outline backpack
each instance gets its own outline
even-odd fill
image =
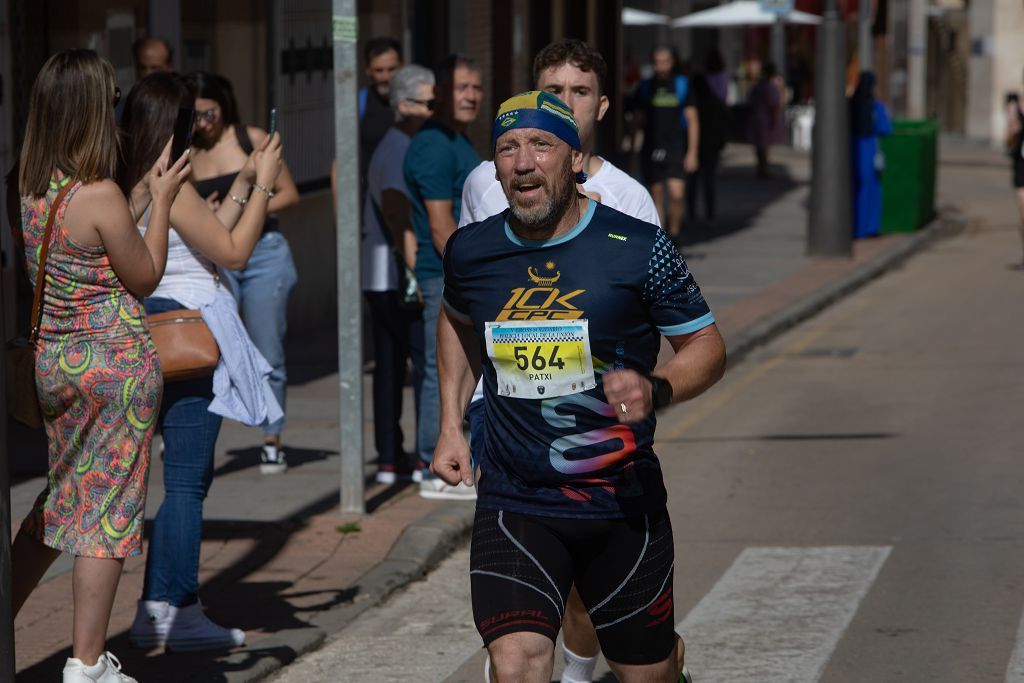
[[[675,74],[675,86],[676,96],[681,105],[685,102],[688,92],[689,83],[687,77],[681,74]],[[651,79],[643,79],[640,84],[640,92],[642,101],[649,103],[651,96]],[[683,128],[686,129],[688,125],[683,106],[680,108],[680,121]]]

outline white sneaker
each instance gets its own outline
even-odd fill
[[[439,478],[423,479],[420,483],[420,496],[427,499],[470,500],[476,500],[477,496],[476,488],[467,486],[461,482],[454,486],[448,484]]]
[[[393,471],[378,470],[375,476],[376,483],[380,484],[391,485],[397,483],[397,474]]]
[[[262,447],[261,455],[260,472],[266,475],[281,474],[287,471],[287,464],[284,451],[281,447],[273,444],[265,443]]]
[[[139,601],[135,620],[129,632],[129,640],[134,646],[146,649],[161,646],[169,650],[192,651],[227,649],[243,645],[246,636],[242,630],[222,627],[211,621],[205,614],[199,602],[180,608],[162,601]]]
[[[245,641],[245,633],[239,629],[223,627],[213,622],[206,616],[200,602],[178,608],[167,635],[165,646],[168,651],[195,651],[229,649],[243,645]]]
[[[412,475],[412,481],[415,483],[420,483],[424,480],[423,469],[417,465],[413,470]]]
[[[104,652],[98,659],[97,663],[92,666],[86,666],[81,660],[74,658],[68,658],[63,671],[63,683],[138,683],[136,679],[121,673],[121,665],[118,659],[110,652]]]
[[[146,649],[164,646],[170,627],[178,608],[166,602],[156,601],[139,600],[134,621],[129,632],[129,641],[134,647]]]

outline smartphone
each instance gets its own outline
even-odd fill
[[[196,116],[196,111],[192,108],[180,108],[175,121],[170,159],[169,164],[175,163],[190,146],[195,124]]]
[[[277,117],[277,111],[276,107],[272,107],[270,111],[270,121],[268,133],[268,137],[272,137],[276,131]]]

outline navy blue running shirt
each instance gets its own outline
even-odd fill
[[[480,339],[486,410],[485,450],[478,493],[478,506],[529,514],[576,518],[619,518],[659,510],[667,501],[659,463],[652,449],[656,421],[653,415],[634,425],[619,424],[616,414],[620,407],[607,405],[600,378],[608,370],[625,368],[648,374],[656,365],[661,337],[691,333],[715,322],[697,284],[671,241],[661,229],[590,200],[581,221],[568,233],[547,241],[524,241],[506,225],[507,211],[456,231],[448,241],[444,256],[444,304],[453,318],[472,325]]]

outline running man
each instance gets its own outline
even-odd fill
[[[453,233],[445,248],[443,308],[437,325],[442,427],[431,469],[449,484],[473,484],[469,446],[462,432],[462,419],[478,376],[483,371],[486,418],[471,562],[474,621],[488,649],[496,681],[550,681],[554,648],[570,585],[575,584],[595,626],[606,659],[620,682],[677,681],[681,672],[681,641],[675,633],[672,596],[673,544],[660,465],[652,450],[655,408],[699,395],[721,377],[725,363],[724,343],[698,287],[672,243],[659,227],[630,217],[576,192],[583,173],[583,154],[577,126],[567,105],[550,93],[534,91],[509,98],[498,111],[492,134],[497,175],[511,207],[507,211]],[[662,334],[676,351],[672,359],[655,369]]]
[[[577,123],[587,178],[582,187],[587,195],[608,206],[646,222],[661,225],[658,213],[648,192],[642,185],[608,161],[593,153],[593,139],[597,123],[606,115],[610,104],[604,90],[607,67],[601,53],[579,39],[563,39],[546,46],[535,57],[533,70],[536,89],[556,95],[569,106]],[[565,665],[562,683],[590,683],[598,659],[599,649],[597,637],[577,593],[574,589],[569,595],[563,627],[563,657]],[[481,221],[508,208],[509,202],[497,178],[494,161],[484,161],[469,175],[464,186],[459,227]],[[471,427],[471,445],[476,461],[482,456],[484,410],[482,381],[475,391],[468,411]]]
[[[689,89],[689,79],[678,71],[678,64],[674,49],[661,45],[652,51],[654,78],[641,81],[635,99],[644,135],[641,158],[643,174],[664,225],[673,239],[681,237],[686,176],[698,170],[699,126],[697,110]],[[663,215],[666,191],[668,198],[668,221]]]

